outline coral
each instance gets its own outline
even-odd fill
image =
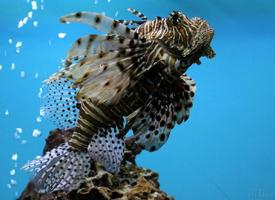
[[[158,179],[159,175],[149,169],[142,168],[137,166],[134,161],[136,156],[141,150],[137,146],[135,152],[133,148],[127,150],[125,159],[122,164],[120,173],[118,175],[114,175],[104,170],[103,167],[98,164],[92,165],[89,177],[86,178],[84,183],[76,190],[69,192],[56,192],[49,194],[39,194],[35,191],[33,183],[31,181],[22,193],[19,199],[22,200],[92,200],[112,200],[116,199],[123,200],[172,200],[174,197],[168,197],[166,193],[160,190]],[[67,141],[72,136],[73,129],[65,131],[58,129],[50,132],[48,137],[46,140],[46,144],[43,153],[48,151]],[[128,145],[126,141],[126,146],[131,146],[131,141],[128,141]]]

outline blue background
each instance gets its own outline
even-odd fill
[[[59,23],[59,16],[72,12],[85,10],[89,11],[104,12],[112,18],[118,10],[117,19],[136,19],[127,10],[128,6],[141,11],[150,18],[161,16],[165,17],[173,10],[181,10],[190,17],[199,16],[208,20],[215,30],[215,35],[212,45],[218,55],[212,60],[202,59],[202,66],[195,65],[187,72],[197,83],[197,91],[193,108],[190,119],[186,123],[175,128],[165,146],[155,153],[143,153],[138,159],[138,164],[152,169],[160,173],[161,188],[177,199],[199,200],[203,199],[208,200],[275,200],[275,128],[274,124],[275,100],[275,1],[252,0],[248,1],[230,0],[172,0],[131,0],[127,1],[117,0],[98,0],[97,4],[89,0],[79,1],[75,0],[37,1],[38,10],[33,11],[33,16],[23,28],[17,29],[18,21],[24,18],[31,9],[31,4],[24,0],[0,0],[0,64],[3,68],[0,72],[0,140],[0,199],[14,199],[22,190],[31,176],[19,169],[23,164],[41,153],[48,131],[54,128],[50,123],[44,120],[40,124],[36,121],[39,111],[40,100],[38,94],[41,82],[51,74],[56,71],[72,42],[79,37],[96,31],[83,25],[75,24],[65,25]],[[15,52],[15,41],[22,41],[23,45],[19,54]],[[22,128],[21,139],[15,139],[14,134],[16,128]],[[32,137],[33,129],[39,129],[42,133],[40,137]],[[10,189],[6,185],[14,178],[18,183]],[[68,33],[65,38],[61,39],[56,36],[60,32]],[[15,153],[19,154],[17,162],[13,161],[10,156]],[[16,168],[16,174],[12,177],[9,171]],[[25,71],[26,77],[20,78],[20,71]],[[32,25],[33,21],[38,21],[37,28]],[[11,63],[15,63],[15,69],[11,70]],[[13,38],[13,44],[8,43],[9,38]],[[27,140],[27,144],[21,144],[22,140]],[[10,115],[4,115],[7,108]],[[39,73],[39,77],[35,79],[35,73]],[[39,9],[42,3],[44,10]]]

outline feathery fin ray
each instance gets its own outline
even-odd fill
[[[75,13],[72,13],[65,16],[61,17],[60,21],[64,23],[69,22],[78,22],[89,25],[100,31],[107,33],[112,33],[129,38],[136,38],[137,34],[132,30],[123,24],[116,20],[114,20],[104,15],[98,13],[90,12],[79,12]]]
[[[78,117],[79,111],[77,107],[77,103],[76,98],[77,89],[72,88],[72,81],[68,80],[64,78],[60,78],[46,83],[44,85],[44,94],[42,97],[42,102],[41,111],[44,117],[48,120],[54,123],[58,128],[63,129],[67,129],[75,127]]]
[[[194,81],[186,75],[182,75],[178,81],[174,84],[170,85],[166,83],[167,85],[162,87],[155,93],[150,96],[147,102],[145,107],[139,111],[135,115],[128,118],[128,123],[131,124],[134,134],[133,138],[136,138],[136,143],[142,145],[146,150],[150,151],[154,151],[158,149],[167,141],[170,134],[171,130],[177,122],[179,125],[182,121],[186,121],[189,116],[190,109],[192,106],[192,102],[194,94],[196,89]]]
[[[90,171],[90,157],[87,152],[74,150],[66,143],[53,149],[40,158],[32,161],[23,166],[23,169],[31,171],[35,171],[35,176],[33,180],[35,184],[37,191],[41,193],[48,193],[60,190],[66,191],[70,191],[76,189],[84,180],[88,175]]]
[[[88,148],[88,151],[92,159],[100,163],[104,166],[106,170],[117,174],[120,170],[120,164],[123,158],[124,152],[124,140],[122,139],[117,138],[116,134],[117,130],[112,128],[105,132],[101,131],[92,137],[91,142]]]

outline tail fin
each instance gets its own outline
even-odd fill
[[[47,153],[39,159],[34,160],[26,164],[23,169],[31,171],[35,171],[35,176],[33,180],[37,191],[41,193],[49,193],[55,191],[61,190],[66,191],[70,191],[78,188],[79,186],[89,174],[91,165],[90,162],[90,157],[87,152],[74,150],[66,143],[65,143]]]

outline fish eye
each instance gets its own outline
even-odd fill
[[[170,13],[169,18],[172,22],[174,24],[180,23],[182,20],[182,13],[178,11],[174,11]]]

